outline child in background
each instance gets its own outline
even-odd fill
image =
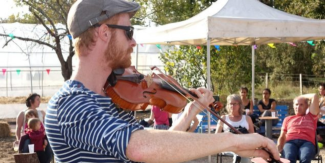
[[[25,123],[23,129],[24,127],[24,131],[25,135],[21,136],[21,138],[19,144],[19,153],[24,153],[28,152],[28,144],[32,143],[30,141],[29,135],[26,133],[30,130],[28,126],[28,121],[33,118],[38,118],[38,115],[36,110],[34,109],[29,109],[25,111]],[[44,126],[41,122],[41,129],[45,130]]]
[[[28,127],[28,123],[29,119],[34,118],[39,118],[36,110],[32,109],[29,109],[25,111],[25,113],[26,121],[24,126],[25,130],[26,131],[24,131],[26,135],[28,130],[29,130]],[[41,122],[41,128],[45,129],[44,128],[44,126]]]
[[[28,120],[28,125],[29,131],[28,129],[27,133],[31,141],[31,144],[34,144],[34,150],[35,152],[40,151],[44,151],[46,146],[48,143],[46,139],[45,133],[45,129],[41,127],[41,121],[37,118],[32,118]]]

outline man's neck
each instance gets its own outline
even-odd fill
[[[103,68],[103,65],[100,65],[103,63],[97,63],[90,60],[81,60],[77,69],[76,73],[72,76],[71,80],[76,80],[82,83],[83,83],[84,86],[90,90],[94,91],[96,93],[104,96],[105,95],[102,89],[108,77],[112,70],[111,68],[107,67],[108,68]]]

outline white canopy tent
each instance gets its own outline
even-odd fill
[[[207,72],[208,88],[210,89],[211,85],[210,76],[210,45],[252,45],[252,98],[254,102],[254,84],[255,63],[254,65],[255,52],[253,45],[272,43],[289,42],[296,42],[310,40],[320,40],[325,38],[325,20],[318,20],[306,18],[286,13],[268,6],[256,0],[218,0],[207,9],[195,16],[187,20],[181,22],[173,23],[161,26],[137,31],[138,38],[136,40],[138,44],[185,45],[207,45],[208,49],[207,60]]]

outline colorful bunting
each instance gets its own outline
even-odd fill
[[[272,48],[276,48],[274,45],[274,43],[269,43],[268,46],[270,46]]]
[[[11,39],[14,39],[16,37],[11,33],[9,34],[8,34]]]
[[[6,69],[2,69],[3,75],[5,75],[6,71]]]
[[[201,49],[203,48],[200,46],[196,46],[196,48],[200,50]]]
[[[256,51],[257,48],[257,45],[253,45],[253,47]]]
[[[160,44],[156,44],[156,46],[158,49],[162,49],[161,48]]]
[[[70,40],[72,40],[72,37],[69,33],[67,36],[69,39]]]
[[[220,46],[218,45],[214,45],[215,48],[219,51],[220,51]]]
[[[48,75],[50,73],[50,69],[46,69]]]
[[[289,44],[296,47],[297,45],[291,42],[287,43]]]
[[[306,42],[312,46],[314,46],[316,45],[312,42],[314,41],[308,41]]]
[[[19,69],[16,70],[16,71],[18,75],[20,74],[21,70]]]

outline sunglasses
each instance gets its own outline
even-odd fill
[[[133,39],[134,27],[130,26],[114,25],[110,24],[106,24],[108,27],[113,28],[121,29],[125,31],[125,34],[128,39],[131,40]],[[102,25],[100,24],[96,24],[92,26],[96,27],[100,27]]]

